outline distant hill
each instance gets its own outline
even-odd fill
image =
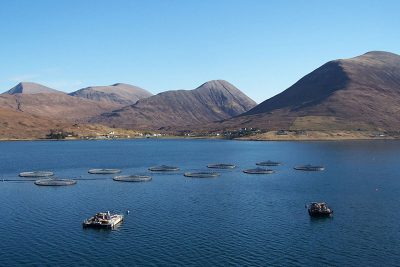
[[[136,103],[140,99],[146,98],[152,96],[151,93],[139,87],[127,84],[118,83],[108,86],[95,86],[84,88],[69,94],[69,95],[88,99],[98,101],[112,103],[116,103],[122,105],[130,105]]]
[[[105,112],[114,110],[119,105],[112,105],[105,103],[75,97],[60,93],[42,93],[30,94],[19,93],[11,95],[5,94],[0,95],[0,108],[22,112],[27,115],[37,116],[54,120],[84,122],[94,116]]]
[[[12,95],[17,94],[29,94],[48,93],[53,93],[64,94],[63,92],[53,89],[37,83],[29,82],[21,82],[9,90],[3,93],[4,94],[8,94]]]
[[[246,126],[272,130],[281,129],[302,129],[327,130],[332,129],[371,130],[375,129],[400,130],[400,56],[392,53],[375,51],[354,58],[335,60],[327,63],[307,75],[283,92],[263,102],[247,112],[237,117],[220,123],[213,127],[234,128]]]
[[[118,125],[118,127],[123,127],[135,129],[170,129],[177,126],[190,125],[201,125],[205,123],[229,118],[240,114],[247,111],[256,105],[256,103],[231,84],[222,80],[215,80],[207,82],[193,90],[187,90],[167,91],[145,99],[140,100],[135,104],[93,118],[90,122],[104,123],[110,125]]]

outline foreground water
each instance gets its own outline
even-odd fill
[[[234,265],[327,266],[394,266],[400,264],[400,214],[399,210],[400,180],[400,142],[377,141],[341,142],[253,142],[194,140],[135,140],[129,141],[27,142],[0,142],[0,175],[2,179],[18,179],[17,172],[33,170],[51,170],[61,177],[74,177],[80,179],[76,185],[68,187],[39,187],[28,181],[0,181],[0,238],[0,266],[27,265],[43,266],[100,265],[172,265],[221,266]],[[161,164],[178,165],[184,171],[205,170],[205,164],[221,162],[235,163],[239,168],[222,172],[218,179],[196,179],[183,177],[182,172],[171,174],[153,174],[153,181],[146,183],[124,183],[112,181],[111,176],[87,175],[88,168],[121,168],[124,174],[146,173],[149,166]],[[82,229],[81,223],[84,218],[103,210],[122,212],[130,211],[122,225],[113,231]],[[327,201],[335,211],[333,219],[310,219],[304,206],[308,201]],[[245,168],[255,167],[254,163],[267,160],[283,161],[283,165],[275,168],[277,172],[271,175],[248,175],[241,172]],[[295,165],[309,163],[326,165],[325,172],[301,172],[291,169]],[[100,180],[84,180],[97,177]]]

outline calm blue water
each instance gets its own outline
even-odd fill
[[[76,185],[68,187],[39,187],[28,181],[0,181],[0,238],[0,266],[27,265],[43,266],[110,265],[124,266],[143,265],[171,265],[222,266],[232,265],[327,266],[395,266],[400,264],[400,171],[400,142],[379,141],[373,142],[254,142],[199,140],[133,140],[129,141],[12,142],[0,142],[0,178],[5,179],[18,179],[17,174],[22,171],[39,170],[53,170],[59,177],[96,178],[100,180],[79,180]],[[178,165],[184,171],[204,170],[206,164],[219,162],[234,163],[239,167],[231,171],[223,171],[221,177],[214,179],[196,179],[183,177],[181,172],[174,174],[153,174],[153,181],[146,183],[128,183],[114,182],[110,176],[87,175],[88,168],[123,168],[123,174],[146,173],[149,166],[160,164]],[[114,231],[84,230],[81,225],[82,220],[103,209],[119,212],[131,211],[122,225]],[[335,211],[334,218],[316,220],[309,217],[304,206],[308,201],[327,201]],[[265,160],[283,161],[283,165],[276,168],[277,174],[256,176],[244,174],[240,170],[255,167],[254,162]],[[292,170],[292,166],[308,163],[326,165],[326,171],[309,173]]]

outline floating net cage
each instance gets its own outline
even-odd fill
[[[295,170],[308,171],[321,171],[325,170],[325,167],[323,166],[306,165],[305,165],[301,165],[303,166],[298,166],[294,167]]]
[[[173,171],[177,171],[181,170],[177,167],[164,165],[159,165],[161,166],[154,166],[149,168],[148,170],[152,171],[163,172]]]
[[[35,181],[34,184],[40,186],[66,186],[73,185],[77,183],[77,181],[70,179],[64,179],[52,178],[49,178],[45,179],[40,179]]]
[[[271,174],[275,173],[275,171],[270,169],[260,168],[257,168],[253,169],[248,169],[243,171],[244,173],[251,174]]]
[[[115,181],[126,182],[147,182],[152,180],[152,177],[147,175],[122,175],[120,176],[116,176],[112,179]]]
[[[208,168],[221,169],[232,169],[236,167],[235,165],[231,164],[227,164],[221,163],[223,164],[211,164],[207,165]]]
[[[122,171],[118,169],[90,169],[88,172],[88,173],[93,174],[114,174],[119,173]]]
[[[265,161],[256,163],[256,165],[261,166],[278,166],[282,164],[280,162],[276,162],[268,160],[269,161]]]
[[[29,172],[22,172],[18,175],[21,177],[46,177],[53,176],[54,174],[53,172],[47,171],[31,171]]]
[[[215,172],[187,172],[183,174],[185,177],[198,178],[214,178],[220,176],[220,174]]]

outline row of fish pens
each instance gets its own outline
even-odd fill
[[[77,183],[77,181],[72,179],[62,179],[53,177],[54,173],[47,171],[34,171],[32,172],[23,172],[19,174],[20,177],[37,178],[39,177],[43,179],[35,180],[34,184],[42,186],[56,186],[73,185]],[[280,162],[268,161],[260,162],[255,164],[261,167],[243,170],[244,173],[249,174],[272,174],[276,172],[272,169],[262,168],[263,167],[269,167],[282,165]],[[123,182],[147,182],[152,180],[152,177],[148,175],[118,175],[113,178],[113,180]],[[220,176],[220,173],[203,171],[204,172],[185,172],[183,176],[193,178],[214,178]],[[154,172],[171,172],[180,171],[179,167],[163,165],[150,167],[148,170]],[[90,169],[87,173],[94,174],[103,174],[101,175],[117,174],[122,171],[118,169]],[[294,167],[295,170],[308,171],[321,171],[325,169],[323,166],[303,165]],[[218,164],[210,164],[206,167],[213,169],[233,169],[237,166],[233,164],[220,163]]]

